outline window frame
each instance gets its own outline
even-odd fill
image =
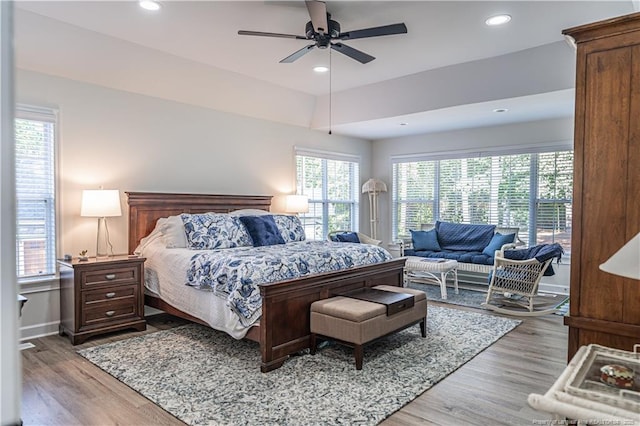
[[[53,198],[49,209],[51,228],[47,233],[49,236],[46,241],[46,250],[50,253],[46,260],[48,273],[20,276],[19,273],[19,263],[22,259],[18,252],[18,222],[19,218],[17,208],[17,181],[16,185],[16,275],[18,284],[23,284],[49,281],[57,277],[57,267],[56,263],[59,250],[58,234],[59,226],[59,172],[60,118],[58,108],[37,106],[17,103],[15,106],[14,116],[14,145],[17,128],[15,125],[15,121],[20,119],[53,123],[54,128],[52,133],[53,141],[53,145],[51,149],[51,178],[53,186]],[[17,167],[17,155],[14,160]]]
[[[334,229],[329,229],[329,211],[330,205],[350,205],[350,229],[343,230],[359,230],[360,217],[360,179],[361,157],[356,155],[317,150],[299,147],[294,147],[294,177],[296,193],[300,195],[306,195],[298,180],[298,157],[309,157],[321,160],[322,176],[321,198],[313,198],[309,196],[309,206],[311,207],[315,204],[320,204],[322,212],[322,237],[319,239],[324,239]],[[329,188],[328,181],[329,177],[328,168],[328,161],[335,161],[351,163],[355,169],[350,177],[352,188],[352,200],[336,199],[329,198]],[[299,216],[306,231],[305,215],[304,213]],[[316,240],[315,231],[313,235],[306,234],[307,239],[311,239]]]
[[[529,206],[528,232],[526,238],[530,241],[536,241],[538,206],[544,203],[551,202],[555,203],[559,202],[572,204],[572,199],[553,200],[540,198],[538,192],[539,181],[537,160],[540,154],[569,151],[573,152],[573,141],[561,141],[548,145],[527,145],[481,150],[466,150],[428,153],[417,155],[399,155],[390,157],[390,175],[393,182],[390,206],[391,234],[393,240],[410,238],[410,235],[398,235],[399,228],[397,206],[400,201],[397,200],[397,177],[394,169],[397,164],[403,163],[435,161],[435,178],[433,200],[424,199],[424,204],[432,206],[434,221],[440,217],[440,184],[439,171],[442,160],[503,156],[530,154],[536,161],[530,160],[530,167],[529,184],[530,188],[528,200]],[[563,257],[570,261],[570,250]],[[422,200],[416,199],[412,202],[419,202]]]

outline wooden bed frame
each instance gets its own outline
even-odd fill
[[[381,284],[402,286],[404,259],[395,259],[387,262],[359,267],[343,271],[324,273],[292,280],[260,285],[262,301],[262,315],[259,326],[255,326],[250,329],[245,338],[256,341],[260,344],[261,354],[261,371],[266,372],[279,368],[290,355],[310,347],[310,306],[314,301],[330,297],[338,293],[364,287],[370,287]],[[138,192],[127,192],[129,209],[129,252],[133,253],[140,240],[152,231],[158,218],[184,213],[227,212],[239,209],[256,209],[269,210],[272,196],[216,195]],[[175,308],[158,298],[145,295],[145,304],[186,319],[203,324],[203,321]]]

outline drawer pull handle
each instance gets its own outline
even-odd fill
[[[112,298],[117,294],[114,292],[110,292],[105,294],[106,298]]]
[[[115,313],[116,312],[112,310],[110,311],[105,312],[105,315],[108,317],[112,317]]]
[[[112,280],[116,278],[116,274],[106,274],[105,277],[106,280]]]

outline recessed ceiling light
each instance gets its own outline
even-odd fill
[[[503,113],[508,111],[508,109],[504,108],[497,108],[499,109],[494,109],[493,112],[498,113]]]
[[[323,73],[328,71],[329,69],[328,67],[324,66],[317,66],[313,68],[313,72],[314,71],[318,73]]]
[[[499,14],[501,15],[497,15],[487,18],[485,22],[487,26],[496,26],[500,25],[505,24],[511,20],[511,16],[507,14]]]
[[[405,122],[401,122],[400,125],[401,126],[406,126],[409,124]]]
[[[160,9],[161,5],[157,2],[153,0],[140,0],[139,2],[139,6],[144,9],[147,10],[152,11],[156,11]]]

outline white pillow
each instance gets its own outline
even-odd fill
[[[134,249],[134,254],[141,255],[143,250],[149,245],[156,241],[156,240],[161,239],[164,241],[163,235],[160,231],[160,229],[166,221],[166,218],[160,218],[156,223],[154,230],[148,235],[140,240],[139,244],[135,250]]]
[[[231,215],[238,216],[256,216],[267,215],[272,214],[268,211],[259,209],[240,209],[228,213]]]
[[[170,216],[162,223],[159,222],[163,219],[158,219],[158,224],[162,233],[167,248],[187,248],[187,241],[183,222],[180,216]]]

